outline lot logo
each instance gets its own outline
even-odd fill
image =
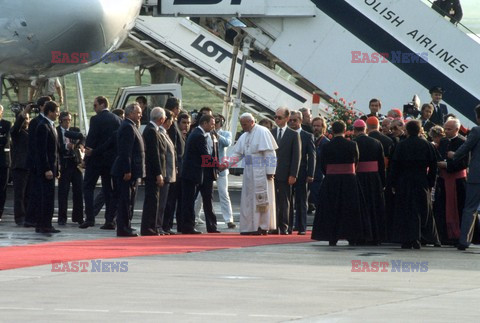
[[[105,54],[107,53],[93,51],[90,53],[82,53],[76,52],[70,53],[66,53],[59,51],[51,51],[52,58],[51,63],[58,64],[72,64],[87,63],[90,61],[94,63],[102,62],[105,63],[116,63],[114,62],[123,63],[127,63],[128,61],[127,57],[128,53],[121,52],[111,53]]]
[[[66,262],[58,260],[54,260],[52,263],[52,267],[51,272],[128,272],[128,261],[123,261],[121,262],[113,261],[91,260],[90,262],[86,261],[76,261]]]
[[[350,63],[365,63],[369,64],[374,63],[387,63],[389,58],[392,63],[399,64],[406,64],[410,63],[415,64],[423,64],[428,62],[428,52],[417,53],[413,53],[409,52],[405,53],[400,51],[393,51],[389,53],[376,53],[378,52],[369,53],[358,51],[351,51],[352,58]]]
[[[174,5],[211,5],[220,3],[224,0],[174,0]],[[240,5],[242,1],[243,0],[229,0],[231,1],[231,5]]]
[[[428,272],[428,262],[407,262],[400,260],[392,260],[391,263],[387,262],[379,262],[375,261],[369,262],[363,262],[360,260],[352,260],[351,263],[352,265],[351,272]]]
[[[221,63],[222,63],[225,58],[230,57],[231,57],[231,55],[228,51],[212,41],[206,41],[202,44],[201,45],[202,42],[205,38],[205,36],[201,35],[190,45],[194,48],[198,50],[207,56],[212,58],[217,57],[216,62]],[[221,54],[218,56],[219,52]]]

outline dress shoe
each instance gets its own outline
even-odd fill
[[[298,235],[306,235],[306,232],[304,231],[300,231],[299,230]]]
[[[36,224],[31,222],[26,222],[26,220],[23,224],[24,227],[27,228],[32,227],[36,227]]]
[[[58,233],[62,231],[56,229],[53,227],[49,228],[39,228],[39,233]]]
[[[222,233],[220,231],[216,230],[213,230],[209,231],[206,232],[210,233]]]
[[[269,229],[268,234],[274,235],[278,235],[279,234],[278,230],[270,230]]]
[[[182,231],[182,234],[202,234],[202,232],[195,229],[191,229],[193,230]]]
[[[254,232],[240,232],[241,235],[248,235],[252,236],[252,235],[256,236],[261,235],[261,232],[257,231],[252,231]]]
[[[458,244],[456,247],[457,249],[461,251],[464,251],[469,247],[462,244]]]
[[[105,222],[105,224],[104,225],[100,227],[100,229],[105,230],[115,230],[115,224],[112,222]]]
[[[421,249],[421,243],[417,240],[415,241],[413,241],[412,244],[413,249]]]
[[[95,225],[95,223],[91,221],[86,221],[79,225],[79,228],[84,229],[88,228],[89,227],[94,227]]]
[[[337,245],[337,241],[329,241],[329,246],[336,246]]]
[[[84,221],[82,218],[81,220],[75,221],[72,222],[79,224],[80,225],[84,223]]]
[[[171,230],[165,230],[164,232],[169,235],[176,235],[177,233]]]
[[[291,234],[287,231],[283,232],[280,232],[280,235],[287,235]]]
[[[232,222],[231,222],[227,223],[228,230],[229,229],[235,229],[236,228],[236,224]]]
[[[40,233],[40,228],[35,228],[35,232],[38,233]]]
[[[19,217],[21,218],[15,218],[15,223],[20,226],[22,226],[24,223],[25,218],[23,217]]]
[[[141,232],[141,236],[155,236],[162,235],[164,234],[157,233],[158,232],[152,229],[148,229],[146,230],[142,230]],[[161,232],[163,233],[163,231]]]
[[[67,221],[63,219],[59,219],[58,221],[58,225],[62,225],[62,226],[66,225],[66,223]]]
[[[138,237],[138,235],[136,233],[132,232],[117,232],[117,237]]]
[[[268,235],[268,231],[267,230],[259,229],[259,233],[262,235]]]

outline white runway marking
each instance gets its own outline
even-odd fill
[[[54,309],[55,311],[72,312],[88,312],[103,313],[107,313],[110,311],[108,310],[103,310],[85,309]]]
[[[301,316],[297,316],[283,315],[279,315],[261,314],[250,314],[249,317],[257,317],[274,318],[285,318],[296,319],[300,319],[303,317]]]
[[[187,315],[191,315],[208,316],[237,316],[237,314],[220,313],[184,313]]]
[[[120,311],[120,313],[137,314],[174,314],[173,312],[169,312],[155,311],[136,311],[132,310],[130,311]]]
[[[12,310],[29,311],[42,311],[45,309],[41,308],[30,308],[14,307],[0,307],[0,310]]]

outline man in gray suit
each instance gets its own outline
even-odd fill
[[[465,250],[470,244],[472,240],[477,209],[480,204],[480,131],[480,126],[477,126],[472,128],[465,143],[456,150],[456,152],[449,151],[447,156],[455,161],[460,159],[469,153],[471,153],[471,157],[467,179],[466,196],[464,208],[462,213],[461,228],[461,233],[457,250]],[[475,107],[477,123],[480,124],[480,104]]]
[[[290,204],[292,193],[292,185],[294,185],[297,179],[299,170],[301,155],[301,146],[299,133],[287,127],[290,116],[289,108],[283,107],[276,110],[275,119],[277,127],[271,130],[272,134],[275,138],[279,147],[276,151],[277,159],[277,164],[275,176],[276,210],[277,227],[278,227],[280,234],[284,235],[288,234]]]

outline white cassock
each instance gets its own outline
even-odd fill
[[[275,174],[277,160],[275,151],[278,147],[274,138],[270,131],[265,127],[255,124],[251,131],[241,135],[236,144],[230,152],[229,161],[236,160],[243,160],[244,167],[241,200],[240,211],[240,232],[252,232],[256,231],[260,228],[263,230],[271,230],[276,229],[275,202],[275,198],[274,183],[273,179],[267,180],[267,174]]]

